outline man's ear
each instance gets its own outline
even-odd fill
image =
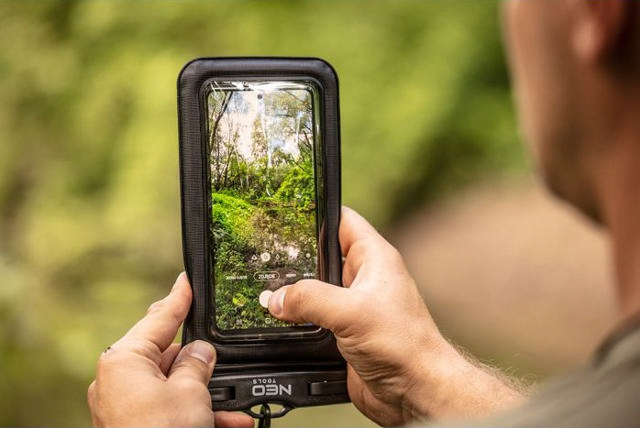
[[[574,14],[573,48],[576,55],[582,60],[593,63],[608,60],[621,50],[626,27],[631,21],[629,17],[633,1],[619,0],[572,0],[571,4]]]

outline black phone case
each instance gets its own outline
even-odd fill
[[[211,306],[215,300],[210,287],[212,267],[208,229],[210,207],[204,86],[210,79],[312,81],[319,89],[320,131],[321,151],[315,162],[321,162],[321,173],[316,179],[323,190],[323,197],[319,199],[318,273],[321,280],[340,286],[342,262],[338,236],[341,203],[340,182],[340,147],[338,81],[334,69],[324,60],[313,58],[204,58],[193,60],[184,66],[178,77],[178,106],[180,149],[180,173],[184,264],[193,289],[193,303],[183,329],[183,344],[199,339],[210,341],[217,349],[217,365],[209,385],[215,410],[244,410],[256,417],[261,417],[249,409],[257,404],[272,403],[283,405],[279,413],[272,416],[281,416],[294,407],[336,403],[349,401],[347,392],[345,363],[338,351],[332,334],[325,330],[313,336],[291,337],[272,340],[244,340],[226,341],[217,336],[211,327]]]

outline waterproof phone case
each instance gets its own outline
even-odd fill
[[[215,410],[243,410],[255,417],[261,417],[252,407],[263,404],[277,404],[281,406],[274,418],[296,407],[347,402],[345,363],[337,350],[334,337],[330,332],[316,326],[285,323],[271,316],[266,308],[270,295],[279,288],[306,278],[316,278],[340,287],[342,262],[338,238],[340,210],[340,153],[338,83],[334,69],[323,60],[311,58],[204,58],[188,62],[178,77],[178,96],[183,245],[185,267],[193,289],[193,304],[183,330],[183,344],[198,339],[210,341],[217,349],[217,365],[209,385]]]

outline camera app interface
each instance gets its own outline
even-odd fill
[[[292,326],[271,317],[267,309],[268,297],[278,288],[305,278],[315,278],[317,268],[316,245],[316,190],[314,172],[314,140],[315,136],[314,103],[315,94],[313,86],[304,83],[284,82],[212,82],[207,97],[208,144],[210,168],[211,212],[210,232],[214,250],[215,323],[221,331],[256,329]]]

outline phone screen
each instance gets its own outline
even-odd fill
[[[209,230],[212,251],[215,322],[218,330],[224,332],[247,332],[265,329],[285,329],[300,328],[273,318],[266,308],[269,297],[278,288],[305,278],[315,278],[317,274],[317,201],[315,155],[318,122],[316,105],[318,97],[316,88],[311,82],[237,81],[211,81],[206,92],[207,130],[210,171],[211,215]]]

